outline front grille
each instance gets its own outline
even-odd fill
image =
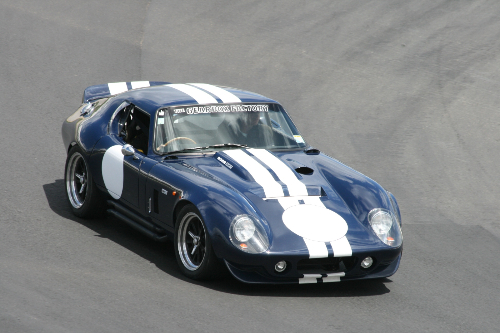
[[[337,258],[331,257],[333,258],[326,258],[304,259],[299,261],[297,267],[298,272],[303,274],[312,273],[326,273],[345,272],[350,270],[354,266],[356,261],[355,257],[347,257]]]

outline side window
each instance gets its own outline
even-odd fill
[[[125,142],[131,145],[138,151],[144,154],[147,154],[148,149],[149,129],[150,119],[149,115],[137,108],[131,105],[125,120],[124,129],[121,134]]]
[[[130,144],[138,151],[144,154],[147,154],[149,133],[150,116],[130,103],[130,105],[125,104],[118,108],[110,122],[109,130],[110,134],[118,135],[126,143]]]
[[[124,127],[128,113],[130,110],[130,104],[127,102],[123,102],[114,112],[112,116],[108,125],[108,134],[113,134],[121,136],[122,132],[124,131]]]

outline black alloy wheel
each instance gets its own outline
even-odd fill
[[[70,149],[66,163],[65,174],[65,184],[67,197],[74,215],[84,218],[92,218],[102,216],[106,206],[106,197],[95,185],[82,149],[76,145]]]
[[[178,249],[182,263],[189,270],[193,271],[199,268],[205,258],[206,250],[206,232],[203,224],[197,214],[189,211],[181,220],[178,232],[179,236]]]
[[[85,202],[87,191],[88,177],[88,173],[86,163],[82,156],[79,152],[75,152],[70,158],[68,162],[68,167],[66,171],[66,185],[68,197],[71,204],[76,210],[82,207]]]
[[[177,261],[183,274],[193,279],[200,280],[208,280],[222,276],[226,272],[225,268],[216,256],[213,250],[211,240],[204,222],[195,206],[191,205],[187,205],[179,211],[175,234],[175,252]]]

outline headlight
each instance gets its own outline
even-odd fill
[[[236,247],[245,252],[252,253],[258,253],[265,252],[269,246],[269,241],[265,230],[257,219],[250,215],[238,215],[233,220],[230,226],[229,233],[230,240]]]
[[[234,233],[235,238],[240,242],[246,242],[254,235],[255,231],[255,226],[252,220],[247,216],[243,215],[238,218],[235,222],[233,227]]]
[[[370,211],[368,215],[368,220],[372,228],[377,236],[386,244],[390,246],[397,247],[401,245],[402,241],[402,235],[401,230],[394,214],[386,209],[379,208],[375,208]]]

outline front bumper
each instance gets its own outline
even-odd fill
[[[398,269],[402,254],[402,246],[396,249],[388,248],[365,252],[353,252],[352,257],[333,257],[313,259],[309,259],[308,255],[300,252],[292,254],[265,253],[256,255],[247,254],[237,260],[232,260],[225,259],[226,266],[233,276],[242,282],[256,284],[294,284],[338,282],[342,281],[388,277],[394,274]],[[287,269],[279,274],[274,268],[276,263],[284,259],[287,263]],[[366,269],[361,267],[361,261],[369,256],[374,259],[373,265]]]

